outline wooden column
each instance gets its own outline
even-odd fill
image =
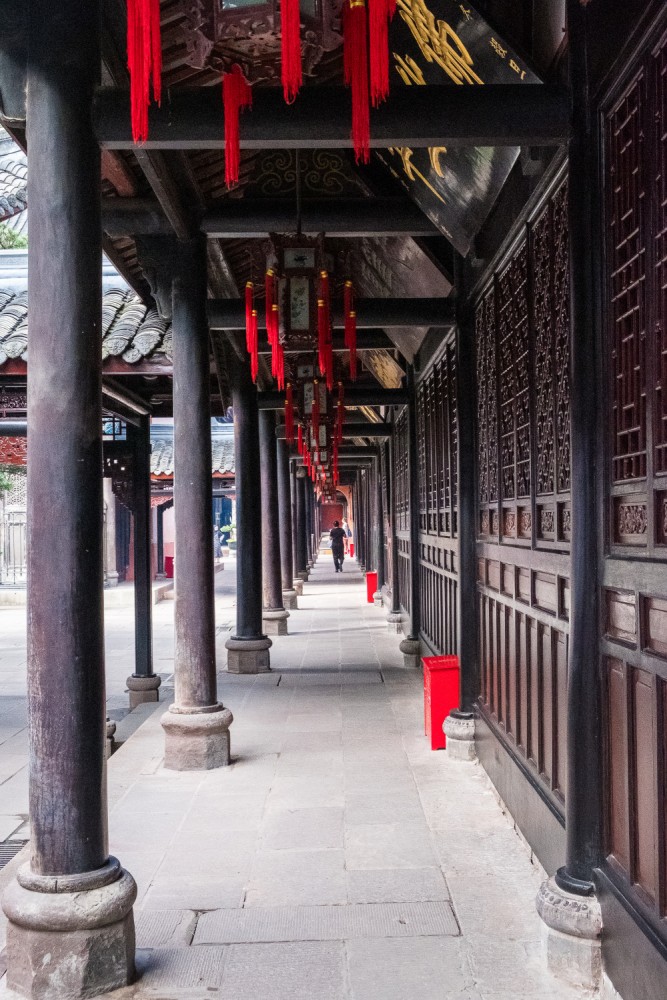
[[[308,580],[307,553],[306,499],[306,477],[307,473],[305,468],[297,466],[296,471],[296,554],[297,576],[303,581]]]
[[[397,526],[395,465],[396,460],[395,449],[396,451],[395,437],[392,437],[388,443],[388,472],[389,494],[389,508],[391,547],[391,607],[387,616],[388,630],[397,633],[401,632],[403,619],[400,602],[400,583]]]
[[[164,577],[164,526],[163,522],[164,516],[164,505],[157,506],[157,537],[156,541],[157,545],[157,576],[160,578]]]
[[[314,563],[313,542],[313,535],[314,531],[313,522],[313,488],[311,478],[305,479],[306,495],[306,526],[307,548],[307,564],[310,571]]]
[[[270,640],[263,631],[262,612],[262,502],[257,391],[252,380],[248,363],[240,360],[230,351],[234,426],[236,480],[237,587],[236,624],[234,635],[227,640],[228,659],[227,669],[235,673],[254,673],[266,671],[270,668]]]
[[[276,448],[278,499],[278,528],[280,536],[280,551],[283,606],[289,610],[297,609],[297,593],[294,587],[292,509],[291,480],[289,454],[289,448],[285,439],[276,439]]]
[[[568,784],[566,804],[567,862],[556,878],[564,890],[585,894],[593,892],[593,872],[601,858],[601,750],[602,738],[599,673],[598,560],[597,535],[599,499],[597,490],[598,402],[592,373],[598,371],[599,361],[596,342],[597,319],[595,307],[594,270],[597,261],[590,249],[601,246],[602,236],[594,221],[599,218],[596,127],[592,118],[588,76],[587,9],[569,0],[568,5],[570,82],[572,99],[573,134],[569,147],[570,317],[571,321],[571,480],[572,484],[571,597],[568,686]]]
[[[33,0],[28,8],[27,136],[31,147],[27,194],[30,201],[28,435],[30,453],[27,486],[29,792],[31,832],[30,863],[19,870],[2,899],[7,918],[7,986],[25,996],[87,996],[127,985],[135,971],[132,907],[136,894],[135,882],[108,853],[105,766],[105,688],[103,598],[103,491],[101,381],[101,276],[100,153],[92,132],[92,98],[100,73],[100,3],[94,0],[83,5],[77,0]]]
[[[173,400],[174,434],[175,592],[175,702],[161,720],[166,733],[165,767],[177,770],[209,769],[229,763],[229,728],[232,714],[217,701],[213,553],[211,539],[212,497],[209,338],[206,311],[207,278],[205,238],[198,237],[187,243],[179,243],[175,255],[175,273],[173,283]]]
[[[456,335],[457,415],[458,441],[457,464],[458,497],[457,518],[458,554],[458,576],[457,627],[460,670],[459,707],[453,711],[445,722],[448,756],[468,760],[475,759],[475,707],[479,694],[479,633],[477,584],[476,461],[476,440],[475,436],[476,404],[475,332],[472,306],[465,296],[469,285],[467,270],[463,262],[457,261],[457,301],[458,323]]]
[[[261,466],[262,527],[263,632],[268,635],[287,635],[287,620],[289,613],[283,605],[281,551],[281,536],[278,497],[278,481],[275,416],[273,411],[262,411],[259,415],[260,458]]]
[[[420,577],[419,554],[419,511],[418,458],[416,392],[414,366],[408,363],[407,370],[408,410],[407,417],[408,443],[409,485],[410,560],[410,617],[408,637],[399,645],[404,655],[405,665],[415,668],[419,666],[420,640]]]
[[[134,709],[140,703],[158,701],[161,678],[153,673],[152,640],[152,603],[151,524],[150,469],[150,418],[142,415],[139,427],[132,427],[134,470],[133,489],[134,539],[134,595],[135,617],[135,671],[126,681],[129,692],[130,709]]]
[[[595,373],[599,370],[595,277],[603,241],[600,225],[595,222],[601,218],[598,173],[598,127],[592,108],[588,74],[588,9],[577,0],[568,0],[568,53],[572,122],[568,167],[570,262],[570,316],[571,338],[570,371],[572,520],[570,589],[571,593],[567,718],[566,860],[554,877],[543,883],[537,898],[537,909],[547,929],[543,936],[549,965],[556,974],[590,987],[599,985],[602,918],[595,892],[594,872],[602,859],[602,751],[603,741],[599,663],[599,613],[598,518],[602,507],[597,490],[599,471],[599,441],[604,439],[598,407]]]
[[[373,596],[375,605],[379,607],[383,606],[382,588],[385,582],[385,554],[384,515],[382,491],[382,470],[380,453],[378,453],[375,463],[375,497],[376,543],[376,566],[378,578],[377,583],[377,590]]]

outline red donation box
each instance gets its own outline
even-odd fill
[[[349,552],[350,558],[354,558],[354,547],[355,547],[353,542],[349,542]]]
[[[164,569],[166,578],[173,579],[174,575],[174,556],[164,556]]]
[[[432,751],[446,747],[446,739],[442,726],[450,711],[459,707],[459,660],[457,656],[449,655],[422,658],[424,673],[424,706],[425,734],[429,738]]]
[[[373,603],[373,596],[377,590],[378,574],[375,572],[368,572],[366,575],[367,602],[371,604]]]

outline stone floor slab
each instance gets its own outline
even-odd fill
[[[481,1000],[480,995],[473,990],[473,982],[458,940],[453,938],[406,937],[398,940],[347,941],[346,950],[351,996],[352,1000],[441,1000]]]
[[[345,1000],[345,958],[342,942],[286,942],[279,944],[236,945],[229,946],[219,1000],[329,1000]]]
[[[277,907],[219,911],[202,915],[198,923],[193,944],[262,943],[260,942],[342,940],[356,938],[396,938],[422,936],[447,936],[458,935],[458,926],[450,904],[444,902],[360,904],[356,905]]]
[[[347,870],[348,900],[351,903],[420,902],[444,900],[449,899],[449,891],[441,871],[437,868],[410,869],[364,870]]]

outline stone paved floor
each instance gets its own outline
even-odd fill
[[[343,575],[334,576],[328,557],[322,556],[290,621],[291,635],[273,641],[272,673],[252,678],[220,674],[220,695],[234,713],[231,767],[203,774],[166,772],[162,767],[161,705],[111,759],[109,769],[111,850],[136,877],[139,889],[136,917],[141,978],[135,986],[113,995],[118,998],[256,1000],[568,1000],[588,995],[557,984],[543,968],[534,900],[541,876],[494,798],[478,765],[449,761],[443,752],[429,752],[424,738],[421,674],[403,669],[396,636],[387,632],[383,612],[365,603],[361,574],[348,560]],[[224,663],[224,633],[219,636],[220,664]]]

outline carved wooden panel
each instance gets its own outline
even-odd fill
[[[569,625],[569,545],[571,532],[569,368],[570,356],[567,183],[559,178],[516,236],[515,246],[496,273],[476,309],[479,492],[478,497],[478,551],[482,564],[478,585],[480,606],[481,708],[490,725],[499,729],[545,789],[556,809],[563,809],[566,781],[567,648]]]
[[[568,548],[570,539],[570,430],[569,385],[570,341],[567,205],[567,182],[563,180],[528,222],[517,246],[495,276],[476,309],[476,335],[478,391],[479,536],[545,547]]]

